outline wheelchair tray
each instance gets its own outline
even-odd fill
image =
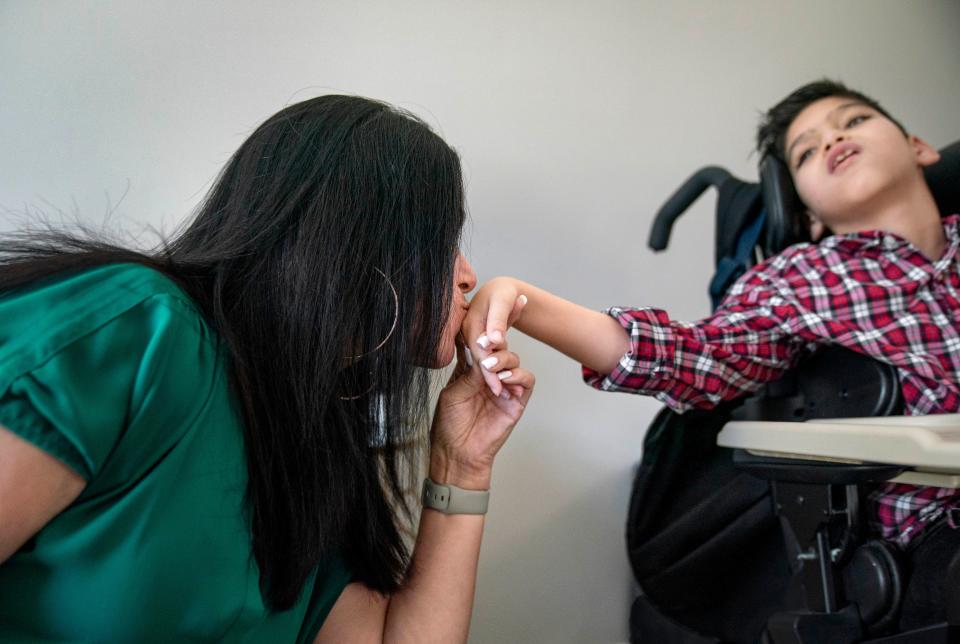
[[[727,423],[718,435],[717,444],[723,447],[742,449],[759,456],[841,463],[875,463],[901,465],[911,469],[891,480],[900,483],[960,489],[960,414],[939,414],[926,416],[821,419],[805,422],[735,421]]]

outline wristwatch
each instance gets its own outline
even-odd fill
[[[468,514],[481,515],[486,514],[489,500],[489,490],[467,490],[451,485],[442,485],[436,483],[429,478],[425,478],[423,486],[422,499],[424,507],[433,509],[446,514]]]

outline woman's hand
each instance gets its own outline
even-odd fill
[[[498,277],[487,282],[471,299],[470,308],[460,328],[467,348],[481,365],[481,372],[491,391],[495,396],[501,393],[503,386],[497,376],[505,368],[501,353],[506,351],[506,332],[519,318],[527,302],[527,297],[521,293],[518,281],[508,277]]]
[[[457,339],[458,362],[450,381],[440,394],[433,424],[430,475],[433,480],[442,484],[451,484],[467,489],[488,489],[494,457],[523,413],[535,383],[534,374],[520,367],[517,355],[508,351],[505,342],[500,343],[500,349],[489,354],[497,359],[494,378],[501,387],[500,395],[495,395],[486,383],[479,362],[468,364],[463,344]]]

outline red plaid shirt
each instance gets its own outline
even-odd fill
[[[707,408],[753,391],[784,373],[805,353],[827,344],[838,344],[896,366],[907,415],[960,412],[960,214],[943,219],[947,245],[941,258],[932,263],[904,238],[878,231],[832,236],[816,244],[797,244],[751,269],[733,285],[715,314],[693,323],[672,321],[664,311],[652,308],[612,308],[606,311],[626,328],[631,338],[630,350],[609,376],[583,368],[584,380],[596,389],[650,394],[680,412],[692,407]],[[870,493],[876,528],[883,537],[904,546],[950,508],[960,506],[960,490],[887,483]]]

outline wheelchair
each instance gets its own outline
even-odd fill
[[[631,610],[631,641],[661,644],[843,644],[861,642],[892,644],[960,642],[960,551],[950,556],[946,577],[946,622],[902,632],[897,629],[908,575],[902,554],[892,545],[868,534],[862,500],[866,486],[888,481],[960,489],[960,414],[903,417],[897,374],[892,367],[846,349],[828,346],[812,355],[791,372],[752,396],[707,411],[661,412],[648,429],[634,484],[627,521],[628,555],[641,592]],[[760,163],[760,183],[744,182],[720,167],[704,167],[683,184],[656,215],[648,245],[657,251],[667,248],[672,223],[708,188],[717,188],[715,247],[716,271],[709,290],[715,308],[735,279],[759,260],[809,238],[788,172],[780,161],[768,157]],[[943,149],[941,161],[925,170],[927,179],[942,214],[960,213],[960,145],[959,141]]]

